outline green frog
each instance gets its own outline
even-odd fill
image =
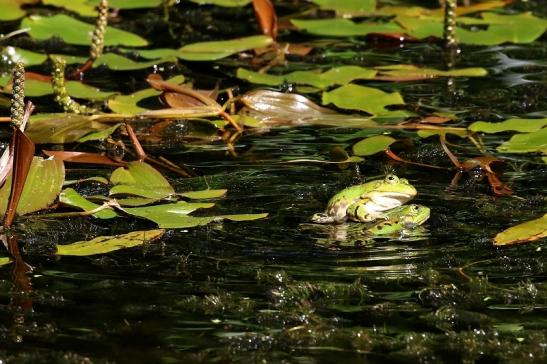
[[[375,180],[362,184],[348,187],[339,192],[330,199],[324,213],[320,213],[314,214],[311,220],[315,223],[324,224],[335,223],[339,224],[349,220],[360,222],[370,222],[385,216],[384,212],[400,206],[415,197],[417,193],[416,189],[404,178],[399,178],[393,174],[389,174],[382,180]]]
[[[401,206],[393,209],[385,213],[384,220],[374,224],[366,229],[365,233],[368,235],[377,237],[397,234],[407,230],[413,229],[422,224],[430,218],[430,208],[422,205],[411,204],[409,205]]]

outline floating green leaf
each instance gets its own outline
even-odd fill
[[[69,95],[75,98],[96,101],[101,101],[115,94],[115,92],[108,92],[102,91],[97,88],[78,81],[67,81],[66,84],[67,90]],[[30,79],[25,82],[25,95],[31,97],[38,97],[52,94],[53,90],[50,82],[46,81]]]
[[[227,57],[233,54],[241,52],[246,50],[265,47],[273,43],[273,39],[264,35],[258,35],[222,41],[214,41],[195,43],[186,45],[179,49],[177,53],[178,57],[184,60],[197,61],[215,60]]]
[[[404,104],[404,101],[401,95],[397,92],[391,93],[387,93],[378,89],[351,84],[349,84],[338,88],[328,92],[323,92],[322,99],[322,103],[325,105],[332,103],[338,107],[346,109],[360,110],[375,115],[385,114],[390,111],[384,108],[389,105]]]
[[[23,62],[26,67],[37,65],[39,65],[46,61],[48,57],[44,54],[23,49],[10,46],[6,46],[2,51],[0,55],[1,57],[5,57],[13,62]]]
[[[76,13],[82,16],[86,16],[93,17],[97,15],[96,5],[97,6],[101,0],[42,0],[43,5],[49,5],[63,8]],[[150,8],[161,6],[162,0],[109,0],[109,7],[117,9],[127,9]]]
[[[40,157],[34,157],[17,207],[17,214],[22,215],[41,210],[46,208],[56,199],[60,192],[65,178],[65,171],[63,162],[56,159],[49,159],[45,160]],[[0,189],[0,214],[4,214],[6,209],[11,187],[11,173],[4,184]]]
[[[107,253],[118,250],[137,246],[145,244],[157,239],[163,235],[165,231],[161,229],[155,229],[157,230],[135,231],[125,234],[113,236],[101,236],[88,241],[81,241],[70,244],[57,246],[57,255],[72,256],[87,256]]]
[[[543,217],[536,219],[511,227],[496,235],[493,240],[494,245],[510,245],[518,243],[523,243],[533,241],[547,237],[547,213]]]
[[[489,73],[485,68],[477,67],[458,69],[453,69],[444,71],[431,68],[422,68],[412,65],[401,64],[399,65],[390,65],[374,67],[374,69],[380,72],[382,76],[403,77],[420,77],[424,78],[443,77],[480,77],[485,76]]]
[[[505,142],[497,148],[499,152],[516,153],[541,152],[547,155],[547,128],[543,128],[535,132],[514,135],[509,141]]]
[[[470,130],[476,132],[492,133],[496,133],[508,131],[527,132],[534,132],[538,131],[547,125],[547,118],[539,119],[528,119],[512,118],[514,119],[509,119],[502,122],[497,122],[493,123],[480,121],[472,123],[468,128]]]
[[[59,196],[59,202],[72,207],[78,208],[82,210],[87,212],[96,210],[102,206],[88,200],[82,196],[72,188],[68,188],[63,190]],[[92,214],[95,217],[101,219],[111,219],[116,217],[119,215],[111,209],[103,209]]]
[[[147,88],[136,92],[132,94],[128,95],[117,95],[108,100],[108,106],[112,111],[117,113],[124,114],[134,115],[142,112],[147,111],[147,109],[137,106],[137,103],[147,98],[152,97],[159,96],[162,92],[151,88]]]
[[[313,2],[320,6],[321,9],[332,10],[336,11],[336,13],[343,16],[354,15],[359,15],[371,13],[376,9],[376,0],[346,0],[342,1],[338,0],[313,0]]]
[[[27,13],[20,8],[21,4],[17,1],[11,0],[0,0],[0,9],[3,9],[0,12],[0,21],[9,21],[16,20],[23,17]]]
[[[48,39],[55,36],[60,38],[68,44],[83,45],[89,45],[91,42],[91,35],[95,25],[80,21],[63,14],[58,14],[50,17],[44,17],[37,15],[32,15],[22,20],[21,28],[30,28],[29,35],[34,38],[40,40]],[[136,47],[149,45],[146,40],[137,35],[118,29],[108,26],[105,36],[105,46],[120,45]]]
[[[36,144],[53,143],[69,143],[78,141],[80,138],[94,130],[102,130],[108,128],[108,125],[92,121],[92,117],[83,115],[71,114],[64,113],[52,114],[44,113],[31,116],[29,125],[26,131],[27,136]]]
[[[89,133],[82,137],[78,139],[78,142],[83,142],[95,140],[103,140],[110,136],[115,131],[123,124],[119,123],[110,127],[97,131],[96,131]]]
[[[151,206],[128,208],[121,209],[128,214],[146,219],[155,222],[161,227],[171,228],[197,226],[202,224],[192,225],[186,225],[186,219],[188,214],[198,209],[205,208],[210,208],[214,206],[214,203],[191,203],[183,201],[177,201],[179,202]]]
[[[12,261],[12,259],[8,257],[0,257],[0,266],[3,266],[11,263]]]
[[[113,53],[106,53],[97,59],[94,63],[93,67],[101,66],[105,66],[112,70],[121,71],[136,70],[150,68],[162,63],[171,62],[176,62],[176,58],[172,56],[166,57],[160,59],[156,59],[144,62],[138,62],[120,55]]]
[[[189,0],[192,2],[202,5],[214,5],[228,7],[237,7],[244,6],[250,3],[253,0]]]
[[[310,85],[322,89],[335,85],[344,85],[354,80],[365,79],[373,79],[377,72],[374,70],[356,66],[341,66],[332,68],[327,71],[321,73],[321,70],[301,71],[297,71],[283,75],[274,75],[256,72],[240,68],[237,71],[236,76],[253,83],[258,83],[268,85],[279,85],[286,82],[291,83]]]
[[[352,146],[352,150],[354,155],[361,156],[365,156],[372,155],[377,153],[382,152],[388,148],[392,144],[397,140],[389,136],[383,135],[378,135],[363,139]]]
[[[110,195],[117,195],[124,194],[138,196],[148,198],[162,199],[174,194],[175,192],[173,188],[161,173],[149,165],[143,162],[136,161],[128,163],[127,167],[121,167],[112,172],[111,181],[115,186],[110,190]]]
[[[190,199],[208,199],[217,198],[221,197],[225,195],[227,191],[226,189],[209,189],[205,190],[197,191],[192,191],[181,193],[179,193],[180,196],[189,198]]]
[[[333,19],[305,20],[301,19],[291,19],[291,21],[298,29],[312,34],[326,36],[337,36],[341,37],[350,36],[364,36],[371,33],[378,33],[399,34],[405,31],[398,25],[392,22],[380,23],[356,23],[346,19],[335,18]]]

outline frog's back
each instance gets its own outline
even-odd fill
[[[359,200],[363,194],[365,194],[369,190],[370,184],[366,183],[364,184],[356,185],[348,187],[342,190],[333,196],[328,202],[328,206],[331,206],[340,201],[345,200],[349,204],[350,204]]]

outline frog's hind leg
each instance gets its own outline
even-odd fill
[[[350,220],[360,222],[369,222],[375,220],[376,216],[370,213],[370,212],[367,208],[367,203],[371,200],[367,199],[362,199],[348,206],[347,211],[347,215]]]
[[[313,223],[322,224],[327,224],[335,222],[335,217],[327,214],[325,213],[317,213],[312,216],[311,220]]]

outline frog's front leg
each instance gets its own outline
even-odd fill
[[[385,216],[383,212],[376,209],[375,208],[376,205],[368,198],[361,198],[361,199],[349,205],[347,209],[347,215],[350,220],[360,222],[370,222]]]

